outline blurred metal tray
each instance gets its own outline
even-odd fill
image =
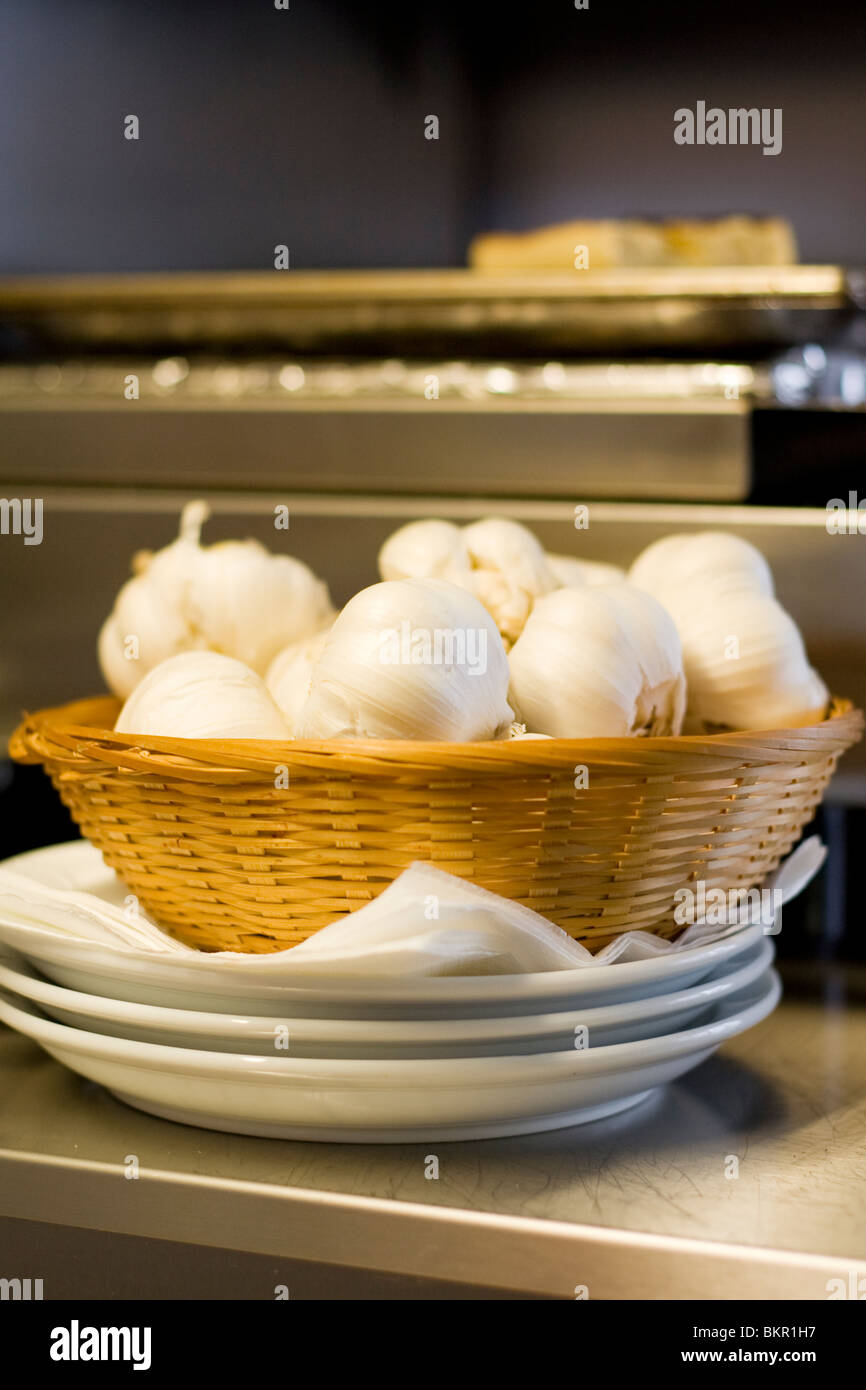
[[[58,345],[100,351],[125,347],[163,351],[181,348],[286,349],[310,353],[333,352],[581,354],[746,351],[751,353],[830,337],[859,311],[846,271],[834,266],[767,267],[544,272],[503,275],[466,270],[279,272],[21,278],[0,280],[0,324],[12,347],[36,353]]]
[[[757,375],[748,365],[729,363],[523,361],[357,358],[344,360],[308,355],[188,356],[86,355],[0,364],[0,470],[9,485],[116,483],[120,463],[125,484],[188,486],[293,487],[327,491],[485,493],[531,492],[543,496],[612,496],[740,500],[750,491],[750,416]],[[137,382],[135,403],[126,400],[125,383]]]

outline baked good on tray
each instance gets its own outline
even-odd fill
[[[674,219],[657,221],[642,219],[577,220],[517,233],[496,232],[479,235],[469,246],[469,263],[473,268],[486,271],[600,269],[678,266],[689,267],[768,265],[790,265],[797,261],[797,246],[792,226],[783,218],[732,215],[716,219]]]

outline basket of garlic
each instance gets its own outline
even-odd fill
[[[798,840],[842,754],[861,734],[862,714],[831,695],[808,662],[798,629],[774,596],[770,568],[753,546],[723,532],[667,537],[639,555],[629,574],[547,554],[533,535],[515,522],[491,518],[463,528],[434,520],[411,523],[392,535],[380,553],[381,582],[363,589],[336,615],[324,584],[304,565],[250,541],[201,546],[202,503],[186,507],[178,540],[156,554],[140,556],[99,636],[100,663],[113,694],[29,715],[11,739],[12,757],[44,766],[76,822],[149,913],[178,938],[201,949],[267,952],[287,948],[371,900],[413,861],[425,861],[535,909],[594,951],[628,928],[676,936],[675,893],[695,883],[726,891],[756,887]]]

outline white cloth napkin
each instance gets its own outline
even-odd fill
[[[58,847],[57,865],[50,881],[27,874],[27,855],[0,867],[0,941],[4,923],[98,944],[121,952],[130,950],[169,953],[211,962],[222,961],[233,971],[252,970],[279,978],[326,971],[330,976],[439,976],[522,973],[605,965],[694,948],[738,931],[757,917],[748,909],[722,927],[696,921],[672,943],[644,931],[625,932],[595,956],[540,914],[422,862],[411,865],[375,899],[348,917],[341,918],[290,950],[264,955],[244,955],[234,952],[202,953],[173,939],[143,913],[122,881],[105,867],[97,850],[83,842]],[[777,890],[780,903],[788,902],[817,874],[827,853],[817,836],[805,841],[762,886]]]

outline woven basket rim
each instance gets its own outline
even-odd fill
[[[587,758],[633,769],[669,766],[673,757],[706,769],[706,759],[718,758],[721,766],[738,761],[766,758],[789,762],[807,754],[842,752],[861,738],[865,716],[850,700],[834,696],[824,721],[800,727],[720,732],[711,734],[650,737],[503,740],[458,743],[423,740],[205,740],[123,734],[105,726],[122,706],[117,698],[103,694],[26,714],[8,742],[10,758],[21,763],[39,764],[51,761],[80,762],[89,758],[127,770],[174,775],[265,771],[272,777],[275,764],[392,773],[404,769],[505,771],[514,766],[524,776],[528,766],[544,770],[579,764]]]
[[[722,885],[756,884],[788,851],[813,813],[843,751],[861,736],[864,716],[847,701],[834,701],[829,719],[798,729],[647,739],[534,740],[471,744],[394,741],[270,742],[144,738],[111,730],[121,702],[106,695],[39,712],[23,720],[9,750],[20,761],[42,764],[77,825],[154,918],[191,946],[259,953],[293,946],[374,898],[418,858],[533,908],[593,950],[622,931],[642,927],[662,936],[674,935],[673,890],[702,876]],[[584,795],[575,774],[584,766],[589,774]]]

